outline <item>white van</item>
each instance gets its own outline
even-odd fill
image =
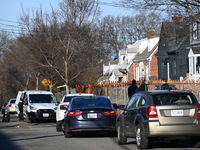
[[[34,122],[40,120],[54,120],[55,122],[56,117],[56,113],[57,103],[55,97],[52,92],[48,91],[39,91],[35,90],[37,91],[19,91],[16,100],[16,111],[18,114],[19,116],[19,111],[18,104],[20,100],[23,102],[23,115],[27,122]]]

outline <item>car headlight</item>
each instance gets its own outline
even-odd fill
[[[30,106],[30,110],[35,110],[38,109],[32,106]]]

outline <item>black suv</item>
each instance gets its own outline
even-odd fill
[[[191,138],[195,139],[196,147],[199,147],[200,135],[200,105],[194,94],[189,91],[173,90],[160,90],[156,91],[139,92],[135,93],[128,103],[125,108],[120,108],[125,111],[119,115],[118,114],[117,120],[118,142],[120,144],[124,144],[127,142],[127,138],[135,138],[138,149],[144,149],[148,148],[152,140],[157,139],[166,139],[172,141],[177,141],[181,139]]]

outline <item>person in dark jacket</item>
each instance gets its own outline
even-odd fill
[[[138,91],[148,91],[148,88],[145,82],[147,81],[143,80],[141,85],[139,86]]]
[[[23,121],[23,102],[20,98],[19,104],[18,102],[19,114],[19,121]]]
[[[136,84],[136,80],[132,80],[132,84],[133,85],[129,86],[128,90],[128,94],[129,100],[133,95],[134,94],[138,91],[138,88]]]
[[[164,84],[161,85],[161,90],[171,90],[172,89],[167,82],[167,80],[166,79],[162,80],[164,81]]]

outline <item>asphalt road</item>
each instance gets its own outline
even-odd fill
[[[2,115],[0,115],[0,150],[137,150],[136,144],[134,139],[130,139],[126,145],[118,145],[117,142],[116,137],[110,137],[109,135],[101,134],[96,134],[78,135],[72,138],[65,138],[62,132],[56,132],[56,128],[55,123],[51,122],[33,123],[19,122],[16,116],[13,114],[10,122],[1,122],[2,118]],[[184,142],[181,142],[175,145],[173,145],[166,141],[156,141],[151,149],[160,150],[197,150],[193,146]]]

